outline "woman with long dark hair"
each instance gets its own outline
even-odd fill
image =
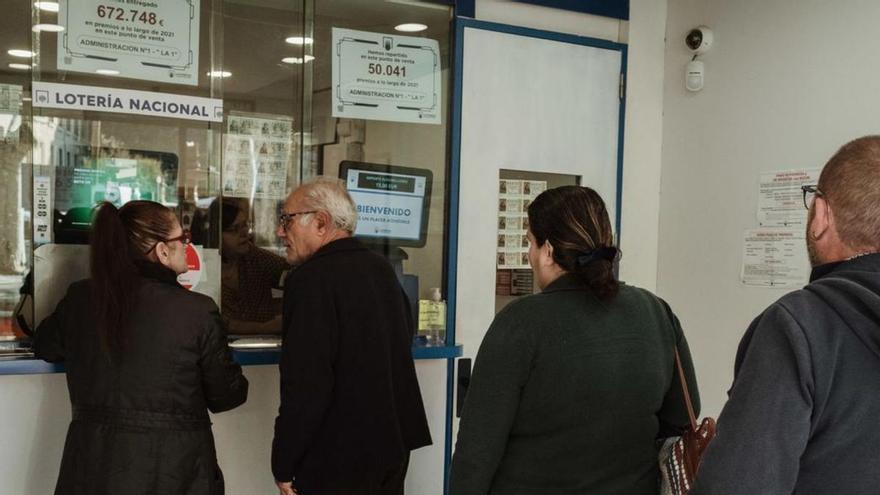
[[[519,299],[502,310],[496,317],[480,346],[465,403],[452,468],[450,491],[451,495],[490,494],[658,494],[658,438],[677,433],[689,422],[680,386],[675,373],[674,348],[680,353],[689,384],[696,384],[688,347],[678,321],[666,303],[646,290],[619,283],[614,273],[618,254],[605,204],[596,192],[588,187],[568,186],[544,191],[528,206],[529,261],[541,293]],[[695,385],[691,391],[695,409],[700,409]]]
[[[206,215],[198,217],[193,229],[205,230],[203,225],[208,224],[210,232],[205,241],[205,247],[220,248],[221,260],[221,294],[222,306],[221,313],[231,334],[281,334],[281,297],[273,295],[273,289],[280,289],[282,276],[290,267],[285,258],[255,245],[251,230],[251,208],[245,198],[216,198],[211,204]]]
[[[191,235],[182,229],[172,210],[152,201],[131,201],[119,209],[106,201],[97,208],[91,231],[91,278],[72,284],[54,312],[37,327],[34,343],[35,355],[47,361],[65,363],[72,413],[55,494],[164,494],[211,495],[224,493],[223,476],[218,466],[208,413],[232,409],[245,402],[249,385],[227,347],[226,334],[216,304],[206,296],[185,290],[177,282],[177,276],[187,271],[185,251]]]

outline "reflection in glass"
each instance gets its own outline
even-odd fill
[[[219,248],[221,255],[221,314],[229,326],[229,333],[233,335],[246,334],[277,334],[281,332],[281,280],[289,266],[284,258],[266,249],[258,247],[254,242],[250,205],[246,200],[239,198],[224,198],[214,200],[209,207],[207,217],[201,216],[195,220],[197,232],[208,232],[210,237],[203,241],[206,248]]]

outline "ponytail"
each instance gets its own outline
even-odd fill
[[[128,235],[117,208],[109,202],[102,202],[98,207],[92,223],[91,236],[91,253],[90,266],[94,308],[98,333],[105,349],[116,355],[125,345],[123,326],[134,305],[137,273],[132,254]]]
[[[613,299],[619,291],[619,285],[614,272],[614,263],[618,260],[619,250],[614,247],[601,247],[594,250],[582,253],[577,256],[572,271],[583,280],[600,300],[605,301]]]
[[[603,301],[611,301],[619,293],[619,284],[615,275],[615,263],[619,258],[620,252],[615,246],[610,221],[604,202],[596,191],[588,187],[574,186],[565,186],[543,191],[528,207],[529,228],[539,247],[549,241],[553,249],[553,259],[564,271],[580,278],[594,296]]]

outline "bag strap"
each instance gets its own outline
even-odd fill
[[[685,403],[691,426],[694,431],[698,430],[698,426],[690,396],[681,360],[678,352],[677,345],[674,346],[674,351],[676,366],[682,388]]]

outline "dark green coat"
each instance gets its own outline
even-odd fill
[[[673,342],[677,342],[697,412],[699,402],[690,354],[678,321],[665,302],[647,291],[623,285],[616,299],[602,304],[576,276],[564,274],[541,293],[518,300],[499,313],[482,341],[464,408],[452,468],[450,490],[451,495],[502,494],[624,494],[658,494],[657,437],[671,435],[689,422],[674,365]]]

